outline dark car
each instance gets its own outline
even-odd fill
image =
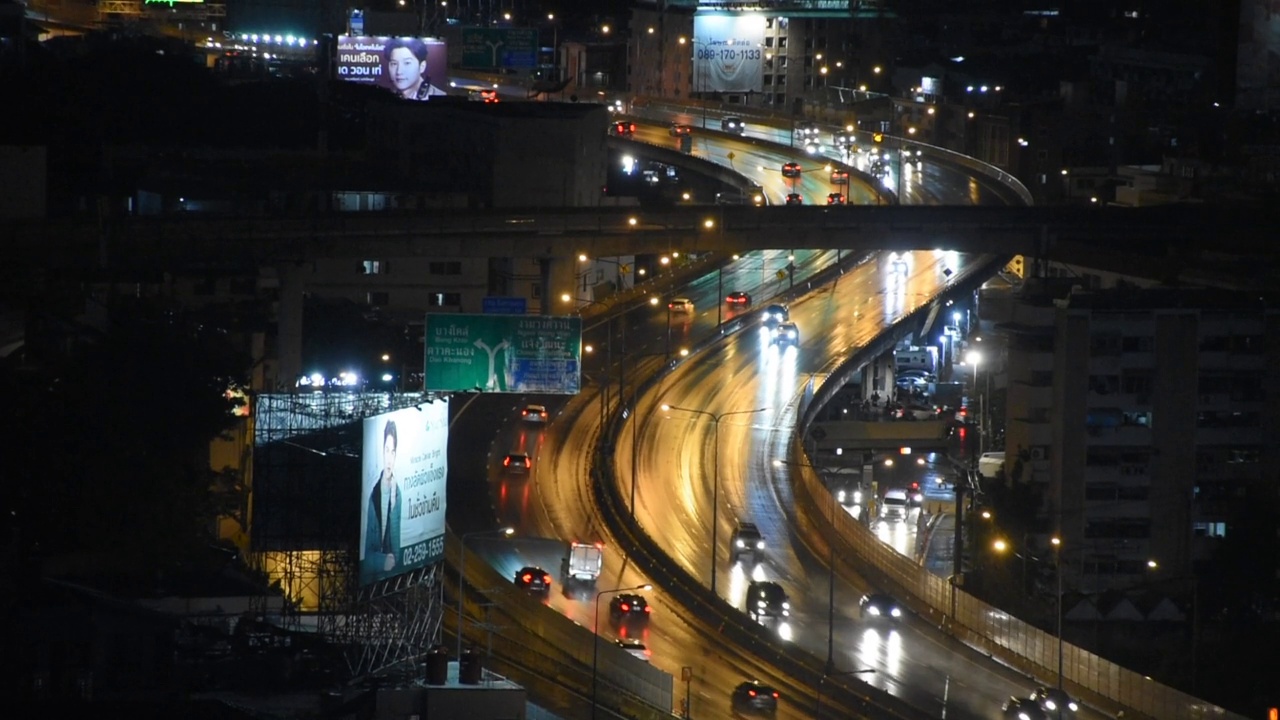
[[[673,123],[669,129],[669,135],[673,136],[687,136],[692,134],[692,128],[690,125],[677,123]]]
[[[747,612],[753,620],[759,621],[765,618],[782,618],[789,617],[790,604],[788,596],[782,586],[775,582],[769,581],[752,581],[748,587],[746,596]]]
[[[766,326],[772,327],[779,323],[789,321],[789,310],[783,305],[774,304],[767,306],[763,314],[763,321]]]
[[[521,412],[522,420],[526,422],[542,424],[547,422],[548,414],[546,407],[542,405],[532,404],[528,404]]]
[[[741,291],[730,292],[726,297],[726,303],[732,305],[744,307],[751,305],[751,297],[748,293]]]
[[[1046,715],[1037,702],[1029,699],[1012,697],[1002,706],[1003,716],[1006,720],[1050,720],[1050,716]]]
[[[776,713],[780,696],[776,689],[759,681],[747,681],[739,684],[734,690],[732,697],[732,706],[735,711],[757,713],[769,715]]]
[[[829,193],[827,197],[827,205],[841,205],[846,204],[845,196],[841,193]]]
[[[619,137],[628,137],[633,135],[636,131],[636,123],[627,121],[615,121],[610,127],[610,133]]]
[[[790,162],[783,164],[781,170],[783,177],[794,178],[800,177],[801,173],[801,168],[798,162]]]
[[[1045,711],[1049,718],[1055,720],[1071,718],[1076,718],[1079,710],[1079,704],[1064,690],[1042,686],[1037,688],[1030,694],[1029,699],[1039,704],[1040,708]]]
[[[525,474],[530,471],[532,464],[531,458],[526,453],[509,453],[504,457],[503,464],[504,470],[510,473],[517,474]]]
[[[797,193],[791,193],[786,195],[785,202],[786,205],[803,205],[803,199],[801,195]]]
[[[838,169],[831,172],[830,179],[831,184],[836,185],[845,185],[849,184],[849,175],[848,171]]]
[[[891,596],[881,593],[871,593],[863,596],[860,601],[860,608],[864,617],[897,619],[902,617],[904,613],[901,605]]]
[[[652,609],[643,595],[628,593],[615,595],[610,603],[610,617],[615,623],[642,622],[649,620]]]
[[[782,346],[788,346],[786,345],[798,346],[800,342],[800,338],[798,328],[796,324],[792,322],[781,322],[772,329],[770,337],[770,342]]]
[[[765,541],[757,526],[753,523],[742,522],[738,524],[731,538],[731,562],[737,562],[744,556],[756,557],[765,547]]]
[[[722,119],[722,131],[741,135],[745,134],[746,128],[745,122],[740,117],[726,117]]]
[[[525,566],[515,573],[514,581],[517,586],[526,590],[544,593],[549,592],[552,584],[552,576],[541,568],[534,566]]]

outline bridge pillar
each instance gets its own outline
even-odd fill
[[[293,389],[302,369],[301,363],[305,288],[306,284],[304,269],[295,263],[285,263],[278,266],[280,285],[277,318],[277,370],[276,379],[280,390],[288,391]]]
[[[565,258],[555,257],[553,258],[539,258],[542,291],[540,313],[543,315],[570,314],[576,309],[576,303],[562,303],[559,298],[566,293],[576,299],[580,294],[576,289],[577,273],[576,258],[570,257]]]

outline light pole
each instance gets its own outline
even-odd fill
[[[986,442],[987,412],[987,400],[984,395],[979,395],[979,411],[980,415],[979,436],[979,455],[985,451]],[[983,359],[981,353],[975,350],[971,350],[965,354],[965,362],[973,367],[973,391],[976,396],[978,394],[977,387],[978,369]]]
[[[831,674],[834,668],[834,606],[835,564],[834,539],[829,539],[829,597],[828,620],[828,638],[827,657],[825,665],[825,673]],[[778,459],[773,459],[774,467],[792,466],[809,468],[821,472],[822,468],[817,466]],[[835,520],[838,502],[834,493],[830,493],[831,497],[831,520],[834,536],[835,528]]]
[[[707,411],[665,404],[661,406],[664,411],[677,410],[710,418],[713,424],[714,431],[713,444],[713,494],[711,540],[711,579],[710,586],[712,594],[716,594],[717,578],[716,573],[717,559],[718,492],[719,488],[718,465],[718,434],[720,422],[723,418],[736,415],[754,414],[766,411],[770,408],[760,408],[748,410],[714,413]]]
[[[463,534],[460,538],[460,556],[458,569],[459,575],[459,584],[457,618],[457,658],[460,663],[463,641],[463,614],[465,586],[465,566],[466,542],[469,537],[494,536],[510,537],[516,530],[510,526],[496,531],[475,531]]]
[[[600,642],[598,620],[599,622],[599,602],[603,596],[622,592],[642,590],[647,591],[652,589],[651,583],[638,586],[622,587],[599,591],[596,596],[595,602],[593,626],[594,638],[592,665],[591,696],[592,700],[591,717],[596,718],[597,703],[598,652]]]
[[[547,18],[548,22],[551,23],[553,29],[552,64],[552,68],[555,76],[553,80],[559,82],[558,43],[558,26],[555,22],[555,15],[552,13],[548,13]]]
[[[702,107],[702,128],[706,129],[707,123],[706,80],[706,61],[698,57],[697,45],[707,45],[706,41],[700,41],[695,38],[689,39],[682,36],[678,40],[679,45],[690,44],[694,49],[694,55],[692,59],[693,71],[689,74],[692,76],[697,71],[698,81],[696,84],[700,86],[699,97]]]
[[[847,676],[863,674],[873,674],[877,671],[873,668],[869,668],[856,670],[835,672],[832,667],[828,667],[823,674],[818,685],[817,699],[814,717],[818,720],[821,716],[822,697],[823,685],[828,677]]]
[[[632,393],[629,405],[631,414],[632,434],[631,466],[630,509],[633,519],[635,516],[635,511],[638,473],[638,431],[639,423],[637,390],[638,392],[638,382]],[[620,398],[624,391],[626,371],[628,360],[632,361],[632,368],[635,362],[646,358],[659,357],[667,357],[666,353],[650,353],[624,357],[620,364]],[[689,351],[685,348],[681,348],[677,353],[682,357],[688,356]]]
[[[608,313],[612,308],[607,304],[593,300],[577,299],[567,293],[561,294],[561,300],[566,303],[575,302],[583,304],[574,310],[580,315],[583,307],[594,305],[605,309],[606,336],[606,364],[602,384],[603,400],[602,409],[609,404],[610,387],[609,374],[612,364],[612,354],[611,350],[612,340],[612,323],[613,317]],[[625,345],[623,351],[625,355]]]

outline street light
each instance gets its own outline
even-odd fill
[[[577,299],[566,292],[560,296],[562,301],[568,303],[577,301],[583,305],[574,309],[580,315],[583,307],[595,305],[605,309],[606,339],[606,366],[603,375],[602,388],[603,398],[602,411],[609,404],[610,390],[609,373],[612,366],[612,323],[613,317],[609,312],[612,308],[607,304],[593,300]],[[625,338],[624,340],[623,351],[625,355]],[[625,321],[623,325],[625,333]]]
[[[638,428],[639,424],[637,391],[639,383],[633,390],[629,404],[633,431],[632,436],[631,469],[630,509],[633,519],[635,516],[635,510],[638,472]],[[620,381],[619,397],[625,390],[625,382],[628,360],[632,361],[632,368],[637,360],[655,357],[668,357],[666,353],[650,353],[630,356],[624,356],[620,364]],[[689,351],[685,348],[681,348],[678,353],[682,357],[688,356]]]
[[[988,400],[983,393],[979,398],[979,411],[981,421],[979,427],[979,455],[985,450],[986,440],[986,429],[989,425],[987,421],[987,408]],[[978,369],[983,359],[980,351],[972,350],[966,353],[965,362],[973,367],[973,394],[978,394],[977,389]],[[989,385],[989,370],[988,372],[988,387]]]
[[[711,579],[710,586],[712,594],[716,593],[717,578],[716,574],[717,558],[718,492],[719,488],[718,463],[718,452],[719,448],[718,435],[720,421],[727,416],[753,414],[767,411],[770,408],[760,408],[748,410],[713,413],[708,411],[663,404],[661,407],[663,411],[677,410],[710,418],[714,427],[713,448],[713,510],[711,534]]]
[[[873,668],[835,672],[830,666],[824,672],[818,684],[817,700],[814,717],[817,719],[821,717],[822,695],[823,685],[828,677],[847,676],[863,674],[873,674],[877,671]]]
[[[593,649],[591,691],[592,702],[591,717],[595,720],[597,707],[597,686],[598,650],[600,642],[599,632],[599,602],[603,596],[622,592],[642,590],[647,591],[652,590],[651,583],[637,586],[615,588],[601,591],[596,594],[594,613],[593,630],[595,634]]]
[[[499,530],[475,531],[463,534],[460,539],[460,556],[458,569],[459,575],[459,586],[457,616],[457,659],[461,662],[463,639],[463,610],[465,587],[465,566],[466,544],[467,539],[471,537],[492,536],[510,537],[516,530],[512,527],[507,527]]]
[[[834,607],[835,561],[834,542],[832,538],[829,542],[829,598],[828,621],[828,652],[825,667],[825,672],[830,674],[834,668]],[[772,464],[776,467],[788,466],[809,468],[819,472],[823,469],[813,465],[788,461],[780,459],[774,459]],[[834,534],[837,501],[834,493],[830,493],[831,497],[831,520]]]

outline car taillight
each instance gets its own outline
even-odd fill
[[[647,606],[644,608],[644,612],[647,613],[651,613],[651,609],[652,610],[651,606]]]
[[[545,584],[550,585],[551,583],[551,577],[549,574],[543,576],[543,580]]]
[[[755,690],[749,690],[749,693],[748,693],[750,697],[755,697],[757,693],[756,692]]]
[[[621,611],[625,612],[629,612],[630,610],[630,605],[626,603],[622,603],[620,607]]]
[[[779,693],[775,691],[775,692],[772,693],[772,697],[776,699],[780,698],[780,697]]]
[[[524,466],[528,469],[531,465],[531,460],[527,458],[526,457],[523,461]]]
[[[505,459],[504,457],[503,465],[505,466],[509,466],[511,461],[511,457],[506,457]]]
[[[532,581],[532,575],[528,573],[526,573],[522,576],[522,580],[526,583],[528,583]]]

